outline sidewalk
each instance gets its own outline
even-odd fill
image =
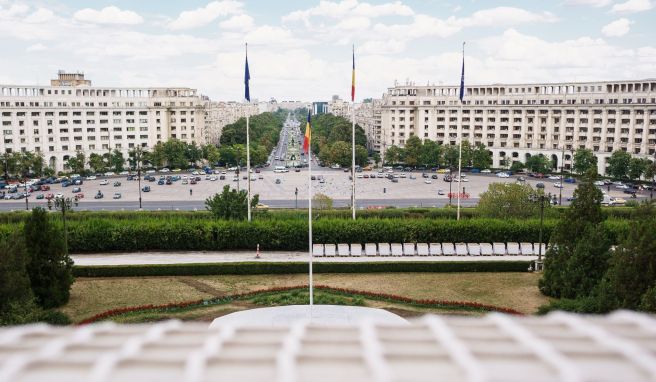
[[[308,252],[270,251],[260,253],[260,259],[255,258],[255,251],[222,251],[208,252],[190,251],[188,252],[150,252],[116,253],[78,254],[71,255],[75,265],[81,266],[90,265],[126,265],[149,264],[178,264],[201,263],[224,263],[257,261],[258,262],[308,262]],[[362,256],[360,257],[314,257],[313,262],[333,262],[337,263],[358,262],[437,262],[442,261],[446,262],[453,261],[471,262],[480,261],[528,261],[535,260],[538,256],[412,256],[382,257],[378,256],[372,257]]]

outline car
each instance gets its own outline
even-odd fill
[[[41,185],[40,187],[40,191],[50,191],[50,186],[48,185]]]
[[[122,171],[118,173],[120,174],[118,175],[124,175],[122,176],[129,175],[129,171]]]
[[[264,179],[263,175],[261,174],[260,174],[256,177],[260,180]]]
[[[429,178],[429,175],[426,173],[422,173],[422,178]]]
[[[547,177],[549,178],[547,179],[552,180],[560,180],[560,176],[555,175],[551,175]]]
[[[451,172],[450,169],[438,169],[436,172],[439,174],[446,174]]]
[[[508,178],[511,176],[508,173],[504,172],[499,172],[498,174],[497,172],[497,177],[502,178]]]
[[[624,184],[619,184],[621,185],[617,185],[616,188],[621,189],[627,189],[631,188],[629,186]]]
[[[156,170],[151,169],[146,171],[147,174],[151,174],[156,173]]]
[[[179,168],[176,168],[170,171],[174,172],[179,172],[183,171]]]
[[[86,180],[95,180],[98,178],[94,175],[90,175],[92,176],[88,176],[87,175]]]
[[[260,173],[261,172],[259,168],[256,168],[255,171],[255,173]]]
[[[163,185],[165,184],[165,180],[163,179],[159,179],[157,183],[159,185]]]
[[[54,197],[56,198],[54,199],[58,199],[63,198],[63,194],[61,193],[56,193]]]
[[[183,185],[186,185],[190,182],[186,179],[183,179],[182,182]]]
[[[361,179],[363,178],[363,175],[361,174],[359,174],[355,177]]]
[[[80,192],[79,194],[78,192],[75,196],[75,198],[80,199],[84,198],[84,194]]]
[[[132,181],[136,179],[136,176],[134,175],[128,175],[126,179],[128,181]]]
[[[53,193],[49,193],[45,195],[45,199],[50,200],[54,198],[54,194]]]
[[[119,192],[113,194],[113,199],[121,199],[122,196],[121,193],[117,193]]]
[[[573,184],[576,183],[576,179],[571,177],[567,177],[569,178],[565,178],[564,181],[565,183],[569,183]]]
[[[300,172],[301,171],[300,168],[296,167],[294,171],[296,172]],[[258,170],[257,172],[259,172]]]
[[[453,180],[452,176],[450,175],[445,175],[443,178],[444,181],[447,182],[452,182]]]
[[[233,182],[238,181],[239,181],[239,177],[238,175],[234,175],[232,180]]]
[[[163,168],[159,171],[162,173],[169,173],[170,171],[171,170],[167,168]]]
[[[408,176],[404,173],[401,173],[400,176],[401,178],[405,178]]]
[[[107,179],[102,180],[99,184],[102,185],[107,185],[109,183]]]
[[[205,180],[211,180],[211,176],[210,175],[206,175],[205,178]]]
[[[484,169],[479,172],[481,173],[488,174],[492,172],[490,169]]]
[[[275,181],[275,184],[281,184],[281,181],[278,177]]]
[[[169,178],[167,180],[166,178],[165,184],[168,185],[172,185],[172,180],[173,179]]]
[[[109,171],[111,172],[105,172],[104,175],[107,176],[114,176],[115,174],[116,173]]]
[[[624,204],[626,203],[626,199],[619,197],[615,197],[614,200],[615,204]]]
[[[62,187],[69,187],[71,184],[71,182],[70,182],[66,180],[67,181],[62,181],[61,184]]]
[[[469,182],[469,181],[465,174],[462,174],[461,178],[461,182]]]
[[[436,174],[432,174],[431,177],[431,179],[437,180],[438,179],[438,175]]]
[[[444,190],[440,189],[438,191],[438,195],[445,195],[445,194]]]
[[[79,187],[75,187],[72,189],[72,193],[79,193],[81,192],[81,188]]]
[[[36,194],[36,198],[37,200],[41,199],[44,199],[45,195],[43,194],[38,194],[37,196]]]
[[[219,180],[225,180],[226,179],[225,175],[220,175],[219,178]]]
[[[215,176],[211,176],[209,180],[212,181],[217,181],[218,179],[219,178]]]
[[[391,181],[394,183],[398,183],[398,178],[393,177],[392,179],[391,177]]]
[[[599,187],[605,186],[605,182],[603,181],[595,181],[594,184],[596,186],[601,186]]]
[[[413,179],[412,180],[416,179],[416,176],[412,174],[410,174],[409,179]]]
[[[100,191],[98,191],[94,197],[94,199],[102,199],[104,196],[104,194]]]
[[[192,185],[196,185],[197,183],[196,179],[191,179],[190,184]]]
[[[148,185],[142,187],[142,192],[150,192],[151,190],[150,186],[146,186]]]
[[[555,182],[554,185],[554,187],[559,188],[563,188],[563,186],[561,182]]]
[[[626,194],[636,195],[637,191],[632,189],[626,189],[622,191]]]
[[[319,183],[320,183],[324,184],[325,182],[325,178],[321,178],[319,179]]]
[[[255,175],[251,175],[250,179],[251,181],[255,181],[257,180],[257,176]]]
[[[430,179],[425,179],[424,182],[426,184],[432,184],[432,180]]]
[[[522,176],[521,176],[517,178],[517,181],[520,182],[524,182],[527,180]]]
[[[113,187],[119,187],[121,186],[121,182],[117,181],[113,183]]]

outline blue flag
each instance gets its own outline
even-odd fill
[[[464,76],[465,70],[464,51],[464,42],[463,45],[463,50],[462,65],[461,78],[460,87],[459,98],[462,103],[464,96]]]
[[[247,55],[247,51],[246,51],[245,72],[244,78],[245,90],[245,98],[249,103],[250,101],[250,96],[249,83],[250,77],[248,61]]]

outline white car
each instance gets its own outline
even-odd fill
[[[464,175],[462,175],[461,183],[462,182],[469,182],[468,178]]]
[[[426,184],[432,184],[432,180],[428,179],[425,179],[424,182]]]
[[[210,175],[206,175],[205,178],[205,180],[211,180],[211,176]]]
[[[596,186],[605,186],[604,182],[602,181],[595,181],[594,184]]]
[[[56,193],[55,196],[55,198],[63,198],[63,194],[61,193]]]
[[[484,169],[479,172],[481,173],[491,173],[491,170],[489,169]]]
[[[98,177],[91,175],[93,176],[90,176],[86,177],[86,180],[96,180],[97,178]]]
[[[118,174],[120,175],[129,175],[129,172],[127,171],[123,171]]]
[[[255,175],[251,175],[250,179],[252,180],[250,181],[255,181],[257,180],[257,176]]]
[[[159,171],[162,173],[166,173],[170,172],[170,169],[166,168],[163,168]]]
[[[407,175],[405,173],[401,173],[400,176],[402,178],[406,178]]]
[[[107,179],[102,180],[99,184],[102,185],[107,185],[109,183]]]
[[[116,173],[109,171],[111,172],[107,172],[103,174],[106,176],[114,176],[115,174]]]
[[[553,180],[560,180],[561,178],[560,176],[552,175],[551,174],[548,178],[548,179]]]
[[[156,170],[154,170],[150,169],[152,170],[147,170],[146,172],[147,174],[151,174],[156,173]]]
[[[497,177],[502,178],[509,178],[510,176],[509,174],[504,172],[499,172],[501,173],[497,173]]]
[[[559,188],[563,188],[563,184],[562,186],[561,182],[555,182],[554,185],[554,187]]]
[[[363,174],[358,174],[356,177],[360,179],[363,178]]]
[[[216,181],[219,179],[215,176],[211,176],[209,180],[212,181]]]

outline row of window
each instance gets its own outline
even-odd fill
[[[191,134],[188,138],[188,134],[183,134],[179,137],[172,133],[171,138],[176,139],[193,139],[195,134]],[[5,146],[6,145],[14,144],[12,139],[4,139]],[[61,151],[69,151],[69,146],[65,144],[61,146]],[[96,144],[88,144],[88,150],[96,150]],[[115,143],[114,148],[120,149],[123,147],[122,143]],[[54,146],[48,146],[48,152],[54,152],[56,147]],[[75,151],[83,150],[82,145],[75,145]],[[101,149],[109,149],[109,144],[102,144]],[[35,146],[34,151],[38,152],[42,151],[40,146]],[[13,151],[12,148],[5,148],[4,152],[10,153]],[[21,147],[19,151],[23,152],[28,151],[27,147]],[[141,135],[139,139],[148,139],[148,135]],[[127,144],[129,148],[133,148],[135,144],[131,142]],[[159,143],[162,138],[160,134],[156,135]],[[127,139],[135,140],[135,136],[127,136]],[[114,139],[120,140],[123,136],[114,136]],[[20,143],[24,144],[28,143],[22,138]],[[108,140],[108,137],[101,137],[101,140]],[[142,142],[140,146],[146,147],[146,143]]]
[[[28,115],[32,117],[37,117],[41,116],[41,111],[35,111],[29,112],[23,111],[15,112],[16,117],[27,117]],[[132,116],[136,115],[136,111],[126,111],[124,112],[115,110],[111,112],[113,116],[119,116],[123,115],[128,116]],[[73,111],[69,113],[68,111],[60,111],[56,113],[59,116],[68,116],[69,114],[73,116],[82,116],[82,111]],[[185,110],[181,110],[178,115],[194,115],[195,111],[191,110],[189,111]],[[2,111],[2,117],[11,117],[14,113],[10,111]],[[47,111],[43,113],[45,117],[51,117],[55,115],[55,111]],[[104,116],[109,116],[109,111],[99,111],[97,115]],[[95,116],[97,112],[93,111],[86,111],[85,116]],[[148,115],[148,111],[139,111],[137,115],[146,116]],[[168,114],[173,115],[178,114],[175,110],[171,110]],[[154,115],[160,115],[162,111],[156,110]]]

